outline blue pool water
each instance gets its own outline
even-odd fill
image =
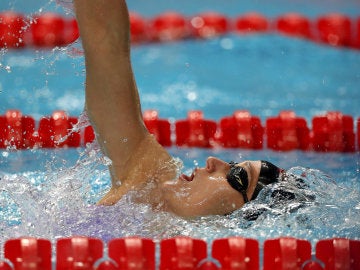
[[[166,213],[154,213],[147,206],[133,204],[125,198],[114,207],[106,208],[93,206],[109,186],[109,176],[105,165],[106,161],[100,154],[95,144],[86,148],[76,149],[13,151],[0,151],[0,243],[9,238],[24,235],[39,236],[54,239],[64,236],[77,235],[98,236],[106,240],[111,238],[129,235],[140,235],[159,238],[181,234],[210,240],[214,238],[238,235],[255,238],[261,240],[282,235],[289,235],[308,239],[314,242],[318,239],[334,236],[360,238],[360,178],[359,153],[322,153],[296,151],[281,153],[268,150],[254,151],[239,149],[185,149],[169,148],[170,153],[184,160],[185,171],[204,164],[207,156],[214,155],[226,160],[267,159],[285,168],[291,168],[294,173],[305,174],[317,197],[316,202],[303,209],[278,215],[277,211],[285,209],[274,209],[252,223],[241,219],[241,210],[228,217],[208,217],[191,220],[184,220]],[[230,35],[218,39],[203,41],[190,40],[179,43],[142,45],[133,48],[134,69],[144,109],[157,109],[161,117],[179,119],[185,117],[189,109],[202,109],[205,117],[217,120],[237,109],[246,109],[264,121],[267,117],[277,115],[280,110],[291,109],[311,122],[312,117],[334,109],[358,118],[360,101],[360,51],[333,48],[305,41],[272,34],[247,36]],[[2,51],[0,55],[0,114],[8,109],[17,108],[37,119],[58,109],[63,109],[76,117],[82,113],[84,97],[83,87],[84,75],[83,57],[78,51],[81,46],[77,43],[67,48],[48,51],[27,49],[22,51]],[[209,0],[206,4],[195,4],[190,1],[159,1],[159,6],[149,5],[147,0],[132,0],[129,4],[130,8],[150,17],[162,11],[173,9],[185,14],[192,14],[205,10],[218,10],[230,16],[253,10],[272,16],[295,10],[313,17],[326,12],[339,11],[352,16],[358,14],[360,4],[356,1],[331,1],[325,6],[318,1],[306,5],[297,1],[276,1],[271,5],[264,1],[255,1],[251,4],[239,4],[235,1],[218,2]],[[65,12],[53,2],[40,1],[36,4],[23,1],[13,1],[0,4],[1,10],[11,8],[28,13],[51,10]]]

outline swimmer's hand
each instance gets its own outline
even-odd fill
[[[176,177],[179,165],[177,161],[172,158],[169,154],[156,140],[153,135],[148,134],[143,140],[132,153],[125,167],[126,169],[126,173],[124,178],[117,181],[113,179],[112,186],[108,193],[98,202],[98,205],[113,205],[121,199],[126,194],[131,191],[136,191],[145,190],[141,194],[141,198],[136,200],[143,203],[159,204],[161,199],[161,184]],[[112,169],[116,169],[116,164],[114,164]]]

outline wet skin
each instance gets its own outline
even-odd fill
[[[189,217],[194,216],[217,215],[221,215],[229,213],[243,206],[244,202],[243,198],[240,193],[231,187],[225,177],[230,169],[229,163],[214,157],[209,157],[206,162],[206,166],[202,168],[196,168],[191,175],[181,175],[174,181],[167,181],[162,184],[163,193],[166,209],[180,216]],[[250,199],[256,186],[261,164],[260,161],[245,161],[236,165],[243,167],[247,172],[249,180],[249,187],[247,191],[248,196]]]

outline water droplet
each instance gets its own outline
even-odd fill
[[[119,187],[120,185],[121,187],[121,183],[122,184],[120,180],[119,180],[115,182],[115,186]]]
[[[5,65],[5,66],[0,63],[0,69],[3,69],[9,73],[11,73],[11,71],[12,71],[10,66],[9,65]]]
[[[110,166],[112,163],[112,161],[109,157],[105,156],[103,158],[103,164],[107,166]]]
[[[222,39],[220,43],[222,48],[227,49],[225,50],[229,50],[233,49],[234,45],[232,39],[228,38],[223,38],[225,39]]]

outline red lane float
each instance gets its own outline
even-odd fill
[[[188,26],[187,21],[184,16],[176,12],[166,12],[154,18],[150,23],[150,35],[152,40],[159,41],[173,41],[180,40],[184,39],[189,36],[189,30]]]
[[[34,18],[33,23],[32,21],[31,27],[32,41],[35,46],[42,47],[52,47],[59,46],[63,45],[63,36],[65,25],[63,18],[60,15],[52,13],[46,13]]]
[[[51,258],[52,254],[51,243],[48,239],[26,238],[21,238],[19,239],[12,239],[5,242],[4,249],[4,257],[10,261],[13,265],[14,269],[36,269],[51,270],[52,265]]]
[[[209,12],[207,13],[203,13],[193,17],[190,22],[193,29],[194,36],[200,38],[205,38],[203,39],[211,38],[226,34],[229,30],[229,23],[227,17],[219,13],[213,12]]]
[[[92,126],[87,126],[86,128],[85,126],[84,133],[84,145],[89,144],[87,143],[92,143],[96,138],[96,136],[94,130]]]
[[[264,263],[263,270],[284,269],[302,269],[303,264],[311,259],[311,245],[310,241],[287,237],[279,239],[269,239],[264,242]]]
[[[354,47],[360,49],[360,17],[359,17],[356,22],[356,31],[354,43]]]
[[[13,269],[10,265],[10,264],[4,261],[0,261],[0,270],[13,270]]]
[[[23,149],[30,148],[34,147],[35,143],[35,139],[34,135],[35,131],[35,121],[32,117],[28,116],[23,116],[21,112],[17,110],[8,110],[4,116],[0,116],[0,148],[7,148],[7,147],[19,149]]]
[[[138,14],[134,12],[130,12],[129,17],[130,15],[130,23],[131,41],[132,43],[136,43],[145,42],[148,38],[146,31],[146,22],[144,18],[143,18]]]
[[[276,23],[276,27],[279,32],[286,35],[298,37],[305,38],[309,39],[312,38],[311,29],[311,23],[309,19],[302,15],[297,13],[288,13],[277,18]]]
[[[15,111],[7,111],[5,116],[7,124],[4,130],[6,134],[5,141],[5,143],[9,145],[9,146],[13,146],[18,148],[22,148],[23,139],[22,137],[23,133],[22,124],[22,113],[19,111],[13,110]]]
[[[165,239],[160,242],[160,248],[161,252],[160,257],[160,270],[178,270],[197,269],[199,262],[207,258],[207,243],[203,240],[199,239],[195,239],[188,237],[175,237],[177,238]]]
[[[322,16],[317,19],[317,25],[319,36],[320,41],[328,44],[334,46],[350,46],[352,43],[352,39],[351,22],[350,18],[344,15],[335,13],[334,14],[330,14]]]
[[[74,18],[64,18],[60,15],[55,13],[44,13],[34,17],[31,21],[20,14],[9,11],[0,13],[0,47],[13,48],[21,48],[26,46],[30,46],[50,48],[57,46],[65,46],[75,41],[79,36],[79,32],[77,22]]]
[[[217,139],[221,147],[232,148],[240,148],[259,149],[263,149],[263,138],[264,130],[261,124],[261,121],[259,117],[253,116],[248,111],[244,110],[239,110],[234,112],[233,116],[221,118],[219,126],[220,130],[220,134]]]
[[[360,241],[353,240],[341,238],[335,238],[333,239],[324,239],[317,242],[316,247],[316,257],[325,264],[325,269],[337,269],[341,270],[360,269]]]
[[[72,18],[70,19],[66,19],[59,15],[54,13],[44,13],[34,18],[31,24],[31,36],[33,45],[39,47],[48,47],[63,46],[71,43],[75,41],[79,36],[79,32],[76,20]]]
[[[143,114],[143,118],[145,125],[150,133],[154,135],[158,142],[163,146],[170,146],[172,145],[171,138],[171,125],[169,121],[164,119],[159,119],[158,112],[155,110],[146,110]]]
[[[268,21],[266,17],[258,13],[248,13],[243,15],[236,18],[235,21],[235,31],[238,33],[247,33],[260,32],[264,32],[268,30],[269,26],[269,25]]]
[[[354,19],[339,13],[326,14],[314,19],[310,19],[298,13],[288,13],[275,18],[269,19],[258,13],[249,13],[238,16],[231,19],[217,12],[207,12],[191,17],[187,17],[176,12],[166,12],[151,19],[144,19],[138,13],[130,12],[130,22],[131,40],[134,44],[155,41],[176,41],[188,38],[209,38],[221,36],[232,31],[236,33],[249,33],[271,31],[275,30],[279,33],[308,39],[330,45],[356,48],[360,49],[360,17]],[[25,20],[23,15],[10,11],[0,12],[0,48],[18,48],[29,46],[52,48],[56,46],[65,46],[75,41],[80,36],[75,18],[64,18],[60,15],[48,12],[38,15],[32,21]],[[274,27],[269,26],[274,22]]]
[[[259,269],[259,245],[258,240],[239,237],[229,237],[231,238],[214,239],[212,246],[212,257],[221,263],[222,269],[236,269],[255,270]]]
[[[19,147],[25,149],[29,148],[33,148],[35,145],[36,141],[35,124],[36,124],[34,118],[25,115],[25,116],[22,117],[22,130],[23,128],[22,135],[23,143],[21,147]]]
[[[329,112],[323,116],[317,116],[313,118],[312,123],[313,128],[312,133],[312,138],[313,150],[323,152],[329,151],[342,152],[355,152],[355,141],[354,124],[353,117],[348,115],[344,115],[340,112]]]
[[[63,35],[62,42],[61,46],[65,46],[72,43],[76,41],[79,37],[80,36],[77,22],[75,18],[69,18],[64,20],[64,30]]]
[[[212,244],[200,239],[182,236],[159,240],[159,255],[157,256],[156,242],[151,239],[136,237],[117,238],[109,241],[106,249],[103,241],[97,238],[76,236],[56,239],[56,258],[55,265],[57,270],[81,269],[86,270],[94,269],[103,270],[118,269],[145,270],[214,270],[235,269],[260,270],[260,258],[262,258],[263,270],[284,269],[302,269],[306,270],[333,269],[345,270],[360,269],[360,241],[343,238],[319,239],[314,247],[314,257],[312,257],[312,247],[310,241],[291,237],[282,237],[265,240],[263,249],[259,249],[259,240],[236,237],[213,239]],[[6,270],[10,269],[19,270],[31,269],[36,270],[52,270],[52,245],[50,240],[44,239],[22,237],[24,238],[10,239],[5,241],[3,253],[6,261],[0,261],[0,270]],[[155,258],[159,258],[159,268],[155,264]],[[208,247],[211,247],[211,256],[207,255]]]
[[[25,19],[21,14],[10,11],[0,12],[0,47],[7,48],[20,48],[24,46]]]
[[[100,239],[96,238],[78,237],[72,237],[68,238],[63,238],[58,240],[56,244],[56,270],[82,269],[93,269],[93,266],[96,261],[103,257],[103,243]]]
[[[247,110],[237,110],[230,116],[223,117],[218,122],[204,118],[203,111],[189,111],[187,119],[177,120],[173,124],[167,119],[160,119],[157,110],[148,110],[143,113],[144,124],[162,146],[169,147],[175,145],[181,147],[201,147],[212,148],[216,147],[254,149],[262,149],[265,141],[268,149],[279,151],[289,151],[294,150],[326,152],[352,152],[359,150],[360,140],[360,117],[354,127],[354,120],[352,116],[344,115],[340,112],[329,112],[324,115],[312,117],[312,129],[310,130],[305,119],[296,115],[294,111],[281,111],[278,116],[267,118],[263,127],[260,118],[252,115]],[[0,149],[29,149],[35,147],[49,148],[62,147],[80,147],[95,141],[95,134],[92,126],[87,126],[80,129],[77,127],[78,119],[67,115],[65,111],[56,111],[50,116],[42,117],[36,128],[36,122],[32,117],[24,115],[18,110],[8,110],[4,115],[0,115]]]
[[[41,118],[39,122],[38,135],[38,146],[44,148],[65,147],[63,146],[75,147],[79,147],[81,139],[79,131],[73,131],[72,128],[77,124],[77,119],[69,116],[63,111],[55,111],[51,117],[45,117]]]
[[[109,256],[111,259],[115,261],[117,265],[117,269],[139,269],[155,270],[155,243],[151,239],[136,237],[126,237],[128,238],[114,239],[110,240],[108,244]]]
[[[203,113],[200,111],[189,111],[187,119],[183,120],[179,120],[175,123],[176,133],[176,146],[199,147],[212,147],[215,143],[215,134],[217,129],[217,125],[215,121],[209,120],[204,119]]]
[[[119,270],[119,269],[113,262],[108,260],[105,260],[101,262],[96,269],[97,270]]]
[[[296,114],[292,111],[281,111],[277,117],[271,117],[266,120],[266,125],[267,147],[274,150],[282,151],[286,151],[298,149],[303,150],[308,150],[310,145],[310,136],[306,121],[304,118],[296,116]]]

